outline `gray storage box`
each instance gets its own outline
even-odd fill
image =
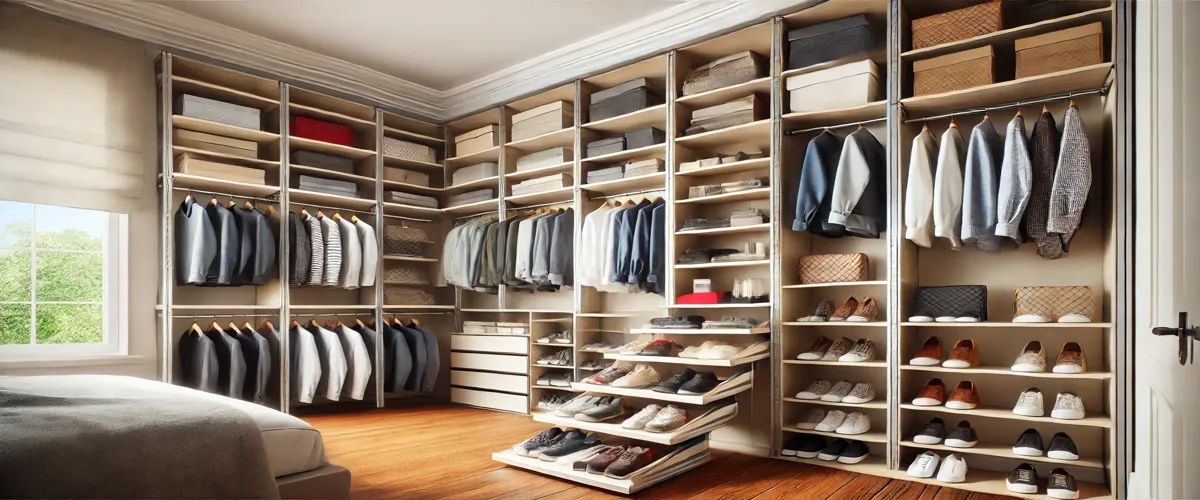
[[[682,95],[688,96],[755,80],[764,75],[762,57],[750,51],[745,51],[725,57],[695,69],[686,78],[682,87]]]
[[[451,183],[452,186],[459,185],[491,177],[498,176],[498,165],[495,163],[481,163],[456,169],[452,174]]]
[[[788,41],[788,69],[796,69],[845,58],[868,52],[875,48],[876,43],[872,28],[866,15],[861,14],[789,31],[787,35]]]
[[[573,153],[571,148],[560,147],[545,150],[529,154],[518,158],[516,166],[516,170],[519,172],[565,163],[573,160]]]
[[[350,197],[357,197],[357,186],[354,182],[329,179],[305,175],[298,175],[298,181],[296,184],[298,189],[303,190]]]
[[[626,149],[636,149],[646,147],[665,142],[665,134],[662,130],[652,127],[625,132],[624,136]]]
[[[389,137],[382,138],[382,149],[385,156],[415,161],[430,163],[437,163],[436,150],[429,146]]]
[[[625,136],[609,138],[591,142],[587,144],[587,153],[586,157],[590,158],[593,157],[620,152],[625,150]]]
[[[244,106],[187,94],[183,94],[177,98],[175,104],[178,114],[186,116],[254,130],[262,130],[260,109]]]
[[[594,122],[634,112],[639,110],[658,105],[664,102],[660,92],[652,87],[649,80],[645,78],[639,78],[596,93],[591,96],[591,102],[589,106],[589,122]]]
[[[574,181],[569,174],[562,173],[526,180],[517,184],[512,187],[512,191],[513,195],[521,195],[554,190],[572,186]]]
[[[354,174],[354,164],[351,159],[318,153],[309,151],[300,150],[292,152],[291,159],[291,163],[294,164],[317,168],[349,174]]]

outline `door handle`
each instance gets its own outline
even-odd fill
[[[1197,328],[1188,326],[1188,312],[1179,312],[1179,327],[1156,327],[1151,330],[1153,334],[1159,336],[1176,336],[1178,339],[1179,351],[1178,353],[1180,365],[1186,365],[1189,361],[1194,364],[1194,349],[1192,349],[1192,344],[1198,337]]]

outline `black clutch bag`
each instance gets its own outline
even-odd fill
[[[987,321],[987,287],[982,285],[958,285],[952,286],[918,287],[915,295],[910,322],[977,322]]]

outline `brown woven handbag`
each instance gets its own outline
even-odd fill
[[[1093,320],[1097,318],[1093,294],[1089,286],[1037,286],[1035,287],[1017,287],[1014,292],[1015,308],[1014,318],[1038,316],[1043,317],[1048,321],[1053,322],[1069,315],[1079,315]]]
[[[836,254],[808,255],[799,258],[798,265],[800,284],[810,284],[844,282],[853,282],[865,280],[868,272],[868,255],[861,253],[854,254]]]

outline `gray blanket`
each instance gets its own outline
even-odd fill
[[[90,397],[78,377],[0,377],[0,479],[0,498],[157,499],[195,498],[214,499],[279,499],[278,488],[269,467],[260,432],[248,414],[218,402],[169,393],[116,395],[105,389]],[[75,382],[65,387],[63,380]]]

